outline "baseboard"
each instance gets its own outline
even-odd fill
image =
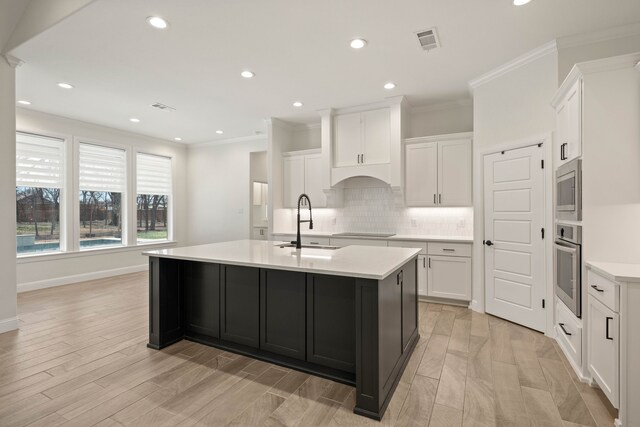
[[[473,311],[480,313],[485,313],[484,307],[482,305],[479,301],[474,299],[471,302],[469,305],[469,309],[470,309]]]
[[[3,319],[5,320],[0,320],[0,334],[18,329],[18,321],[17,317],[12,317],[14,318]]]
[[[17,292],[19,293],[36,290],[71,284],[81,282],[126,274],[145,271],[149,268],[147,264],[133,266],[113,269],[60,277],[38,281],[23,283],[17,285]]]

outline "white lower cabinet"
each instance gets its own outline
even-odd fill
[[[429,255],[427,261],[428,273],[427,286],[427,296],[432,297],[469,301],[471,300],[471,258],[464,257],[442,256],[437,256]]]
[[[595,380],[614,407],[619,408],[619,315],[590,295],[588,299],[588,367]]]
[[[268,240],[268,229],[265,227],[256,227],[254,226],[252,230],[252,239],[255,240]]]
[[[417,273],[418,285],[418,292],[419,296],[428,296],[428,278],[427,259],[427,255],[418,255],[418,269]]]
[[[572,365],[577,371],[581,372],[582,360],[582,333],[583,331],[582,324],[562,301],[556,298],[555,327],[558,343]]]

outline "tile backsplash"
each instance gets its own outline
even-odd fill
[[[344,189],[344,204],[342,208],[332,209],[313,209],[314,231],[325,232],[365,232],[390,233],[412,235],[473,236],[473,207],[427,208],[409,208],[397,205],[394,199],[394,194],[390,187],[385,187],[357,187]],[[283,226],[291,230],[295,230],[295,210],[286,210]],[[286,231],[276,227],[276,231]]]

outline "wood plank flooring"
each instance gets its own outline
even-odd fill
[[[20,330],[0,335],[0,426],[176,426],[225,426],[376,426],[613,426],[615,412],[599,391],[579,382],[554,340],[506,321],[458,307],[420,302],[420,340],[381,423],[352,414],[356,396],[352,387],[183,340],[159,352],[146,348],[148,304],[146,272],[128,275],[20,294],[18,298]]]

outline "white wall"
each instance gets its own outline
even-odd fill
[[[25,109],[18,108],[16,118],[16,130],[63,137],[69,141],[74,138],[85,138],[98,142],[112,143],[126,146],[154,154],[169,156],[174,158],[173,175],[175,194],[171,197],[174,211],[173,236],[175,241],[182,245],[187,244],[186,223],[187,202],[186,191],[186,146],[176,143],[148,137],[88,123]],[[141,255],[141,246],[116,250],[106,250],[94,253],[68,254],[22,258],[17,261],[17,281],[19,290],[27,290],[91,279],[111,274],[121,274],[141,269],[147,262],[147,258]],[[15,262],[15,237],[11,238],[14,262]],[[12,182],[14,195],[10,200],[15,200],[15,177]],[[15,161],[11,167],[15,172]],[[15,210],[11,217],[15,216]]]
[[[0,58],[0,197],[3,201],[0,206],[0,266],[1,277],[0,282],[0,333],[17,328],[16,313],[16,289],[15,238],[15,134],[15,70],[9,66],[7,62]]]
[[[483,170],[482,155],[494,147],[550,133],[555,129],[555,114],[550,102],[558,86],[557,77],[557,53],[554,51],[485,83],[474,89],[473,129],[474,133],[474,221],[473,308],[484,311],[484,247],[482,243],[484,233]],[[547,239],[547,281],[551,279],[550,270],[551,266],[550,243]],[[550,175],[551,168],[547,168],[547,198],[549,202],[552,189]],[[550,228],[550,209],[546,209],[548,226]],[[548,154],[551,150],[551,140],[546,148]]]
[[[189,185],[187,191],[189,203],[186,219],[188,224],[188,243],[193,245],[249,238],[250,224],[250,152],[266,150],[266,139],[262,137],[256,140],[223,144],[200,144],[188,147],[187,178]]]
[[[470,100],[467,102],[442,104],[420,107],[416,107],[410,110],[410,114],[408,126],[408,138],[415,137],[437,135],[453,133],[468,132],[473,130],[473,106]]]

